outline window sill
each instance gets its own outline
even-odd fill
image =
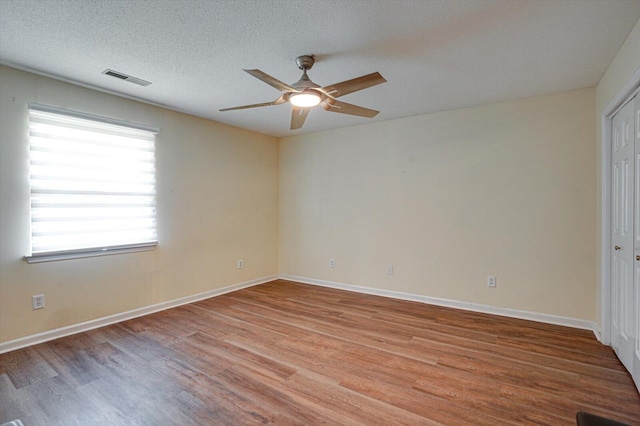
[[[60,252],[46,253],[30,256],[25,256],[24,258],[28,264],[48,262],[84,258],[122,254],[155,250],[157,243],[151,243],[145,245],[122,247],[118,247],[98,249],[78,250],[79,251]]]

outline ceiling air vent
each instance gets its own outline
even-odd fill
[[[105,69],[102,73],[122,80],[142,86],[147,86],[152,83],[126,74],[109,69]]]

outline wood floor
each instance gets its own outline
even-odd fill
[[[0,359],[0,423],[19,418],[27,425],[177,425],[250,424],[479,425],[526,424],[575,425],[575,412],[583,410],[640,426],[640,395],[610,348],[598,344],[591,332],[287,282],[277,281],[2,355]]]

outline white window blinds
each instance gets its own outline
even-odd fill
[[[111,120],[69,111],[65,113],[51,107],[30,104],[29,108],[31,242],[31,252],[27,259],[65,254],[103,252],[153,246],[157,244],[156,223],[155,157],[155,131],[116,124]]]

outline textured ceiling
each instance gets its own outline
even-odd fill
[[[640,16],[640,0],[289,0],[76,0],[0,0],[0,62],[88,85],[254,131],[280,136],[341,127],[591,86],[595,86]],[[317,58],[309,77],[322,86],[378,71],[389,83],[345,96],[341,100],[382,111],[373,120],[313,109],[301,131],[289,131],[290,104],[238,111],[218,112],[220,108],[274,100],[280,93],[244,72],[242,68],[257,68],[285,82],[294,83],[301,75],[294,62],[297,56],[314,53]],[[100,74],[107,67],[154,83],[143,88]]]

